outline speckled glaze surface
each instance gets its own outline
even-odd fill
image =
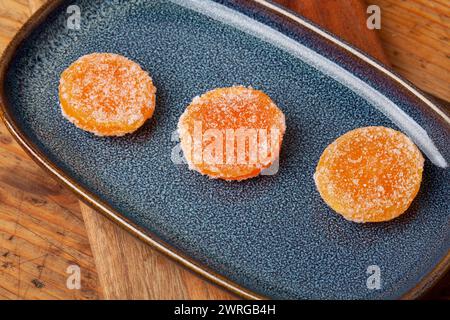
[[[450,128],[446,120],[409,91],[376,69],[308,29],[255,3],[246,1],[81,1],[65,2],[45,19],[17,50],[5,74],[3,87],[7,118],[31,145],[81,187],[109,206],[146,232],[155,235],[173,248],[220,275],[258,295],[274,298],[345,299],[386,299],[402,297],[420,282],[448,253],[450,245],[450,170],[441,166],[450,160]],[[209,179],[171,160],[180,151],[175,132],[179,117],[193,97],[213,88],[235,85],[250,85],[267,93],[285,113],[287,127],[277,174],[235,183]],[[313,179],[315,167],[324,148],[340,135],[356,127],[381,125],[404,131],[421,147],[427,157],[421,191],[406,214],[391,222],[376,224],[358,224],[346,221],[326,206],[316,190]],[[79,57],[92,52],[111,52],[123,55],[137,62],[151,74],[158,90],[155,114],[137,133],[118,138],[101,138],[79,130],[62,117],[58,104],[58,83],[61,72]],[[81,8],[81,30],[66,29],[67,6],[73,3]],[[367,268],[375,264],[381,269],[381,290],[371,290],[366,287]],[[373,89],[368,91],[356,84],[335,79],[348,71]],[[335,63],[340,68],[322,68],[324,58],[310,53],[308,48]],[[403,111],[390,108],[377,94],[385,97]],[[242,14],[259,22],[247,24]],[[274,32],[268,32],[257,23],[262,23]],[[297,48],[285,36],[302,46]],[[420,127],[419,134],[410,119]]]

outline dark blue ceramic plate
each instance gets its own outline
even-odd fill
[[[265,1],[222,1],[192,0],[156,1],[96,1],[81,0],[73,2],[53,1],[31,19],[6,52],[2,66],[4,117],[9,128],[26,149],[45,167],[95,207],[166,253],[209,278],[247,297],[296,298],[381,299],[417,296],[440,276],[449,263],[450,227],[450,172],[446,167],[450,157],[450,128],[448,116],[415,89],[375,62],[300,18]],[[278,173],[238,183],[211,180],[172,161],[179,150],[175,132],[178,119],[192,98],[208,90],[234,84],[250,85],[269,94],[286,114],[287,129]],[[315,189],[313,175],[319,157],[326,146],[340,135],[354,128],[372,125],[383,125],[403,131],[413,139],[427,158],[421,192],[406,214],[392,222],[365,225],[348,222],[327,207]],[[58,82],[61,72],[78,57],[93,52],[112,52],[121,54],[137,62],[152,75],[158,89],[156,114],[144,127],[134,134],[119,138],[99,138],[76,128],[62,117],[58,104]],[[68,4],[76,4],[81,10],[81,30],[67,29]],[[381,289],[371,289],[366,280],[380,268]]]

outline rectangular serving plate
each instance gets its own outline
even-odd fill
[[[415,298],[439,278],[449,266],[449,207],[445,205],[449,132],[449,119],[447,114],[411,85],[377,62],[300,17],[267,1],[177,1],[110,1],[102,2],[74,1],[51,1],[38,11],[19,32],[5,52],[0,67],[2,115],[9,130],[33,158],[86,202],[148,243],[200,274],[247,298]],[[181,166],[174,166],[168,156],[177,143],[170,140],[178,117],[192,97],[215,87],[235,84],[254,85],[270,94],[286,114],[288,129],[279,174],[233,185],[205,179]],[[350,224],[332,213],[317,195],[310,175],[323,148],[336,137],[348,130],[362,125],[386,125],[402,130],[412,138],[428,158],[424,180],[430,194],[427,198],[420,194],[412,213],[391,223],[370,227]],[[114,51],[137,61],[152,74],[158,88],[158,102],[156,116],[138,133],[118,139],[101,139],[81,132],[62,119],[57,107],[57,83],[60,72],[79,56],[94,51]],[[366,276],[364,267],[373,257],[387,269],[393,263],[399,271],[385,277],[386,289],[374,293],[347,280],[340,282],[341,272],[333,273],[333,266],[340,265],[347,276],[361,270],[354,281],[361,284]],[[67,29],[64,23],[67,18],[66,7],[74,4],[80,7],[85,24],[79,32]],[[420,256],[420,267],[410,262],[417,258],[412,256],[396,265],[393,261],[398,255],[395,245],[401,243]],[[347,266],[344,258],[361,251],[354,263],[359,269]],[[424,228],[431,236],[414,245],[424,234]],[[369,246],[368,252],[356,242],[355,238]],[[410,266],[414,269],[408,277],[403,275]],[[282,211],[276,203],[287,203]],[[195,196],[182,196],[184,190]],[[151,165],[148,173],[141,170]],[[423,213],[433,210],[428,218]],[[248,206],[249,200],[258,210]],[[319,243],[319,248],[308,248]],[[269,208],[269,214],[260,213]]]

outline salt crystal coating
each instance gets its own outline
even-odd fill
[[[419,150],[411,140],[402,133],[392,129],[383,127],[366,127],[353,130],[340,137],[328,146],[323,153],[318,163],[314,177],[317,188],[324,201],[333,209],[349,220],[357,222],[378,222],[391,220],[403,214],[408,208],[419,191],[422,178],[424,159]]]
[[[228,180],[242,180],[258,176],[262,170],[271,166],[278,158],[284,133],[286,129],[284,114],[264,92],[241,86],[234,86],[227,88],[219,88],[208,92],[199,97],[195,97],[179,119],[178,130],[182,150],[190,168],[210,177]]]
[[[133,132],[143,125],[145,121],[152,116],[155,108],[156,91],[151,78],[138,64],[120,55],[108,53],[93,53],[79,58],[62,73],[59,85],[59,96],[62,113],[66,118],[80,128],[100,136],[120,136]]]

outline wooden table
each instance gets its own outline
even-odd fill
[[[125,232],[100,215],[79,202],[70,192],[60,186],[32,162],[13,140],[2,124],[0,124],[0,299],[92,299],[105,298],[120,299],[129,298],[172,299],[233,299],[237,297],[193,274]],[[278,2],[299,12],[384,62],[393,66],[397,71],[420,87],[448,101],[450,97],[448,86],[450,82],[449,18],[450,8],[445,0],[411,0],[407,1],[385,0],[374,0],[369,3],[380,5],[382,12],[382,28],[379,35],[365,27],[366,6],[361,0],[278,0]],[[19,28],[45,0],[0,0],[0,51],[4,48]],[[81,269],[82,290],[71,290],[66,287],[67,271],[69,265],[78,265]],[[450,276],[427,296],[450,299]]]

